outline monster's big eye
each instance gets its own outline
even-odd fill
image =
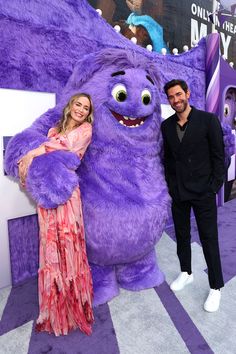
[[[127,92],[126,87],[122,84],[118,84],[113,87],[112,92],[111,92],[114,99],[119,102],[124,102],[126,100],[127,96]]]
[[[144,89],[141,94],[142,102],[144,105],[148,105],[151,101],[151,94],[149,90],[148,89]]]
[[[230,108],[228,104],[225,104],[224,107],[224,115],[226,118],[229,114],[230,110]]]

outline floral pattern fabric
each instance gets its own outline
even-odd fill
[[[66,335],[70,330],[78,328],[86,334],[91,334],[94,320],[92,308],[92,302],[93,294],[91,273],[87,258],[81,200],[79,187],[77,187],[68,201],[54,209],[45,209],[38,206],[38,214],[40,230],[40,265],[38,274],[39,278],[38,282],[39,290],[39,316],[37,320],[36,329],[39,331],[45,331],[53,333],[57,336],[62,334]],[[77,154],[82,158],[91,139],[92,130],[90,123],[84,123],[66,135],[58,134],[55,128],[50,129],[48,135],[50,139],[45,145],[46,153],[57,150],[68,150]]]

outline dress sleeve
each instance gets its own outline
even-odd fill
[[[57,133],[57,131],[55,127],[51,127],[53,128],[50,128],[47,134],[47,137],[50,138],[54,137]]]
[[[48,152],[54,151],[57,150],[69,150],[69,148],[67,145],[67,143],[66,138],[62,137],[62,135],[59,139],[59,136],[55,127],[53,127],[49,129],[47,136],[49,139],[48,141],[44,143],[45,151]]]
[[[82,158],[87,148],[91,141],[92,135],[92,125],[89,123],[84,123],[79,127],[72,132],[71,131],[71,136],[69,136],[70,144],[70,151],[74,152],[75,153],[81,158]]]

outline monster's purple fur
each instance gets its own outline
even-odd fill
[[[38,145],[45,140],[48,128],[54,125],[60,116],[61,109],[70,96],[76,92],[86,92],[90,94],[94,103],[95,117],[92,141],[78,170],[82,195],[89,261],[101,267],[95,269],[103,269],[98,277],[99,281],[99,295],[95,293],[96,304],[109,299],[117,293],[119,285],[132,290],[156,286],[164,279],[157,266],[154,251],[154,246],[161,236],[168,214],[169,197],[167,192],[160,155],[162,143],[160,131],[160,108],[158,68],[154,61],[132,51],[110,48],[88,55],[78,62],[57,106],[50,110],[35,121],[32,126],[21,133],[11,140],[6,153],[6,164],[8,172],[12,171],[18,158],[34,145]],[[30,167],[26,186],[32,197],[41,205],[47,207],[54,207],[68,199],[77,182],[77,174],[73,171],[80,163],[73,153],[55,152],[36,158]],[[122,125],[116,120],[111,112],[115,112],[123,116],[143,119],[145,124],[132,128]],[[112,95],[113,88],[119,84],[125,85],[127,92],[127,99],[123,102],[117,101]],[[113,282],[104,282],[106,288],[102,292],[103,275],[111,264],[113,275],[108,276]],[[142,93],[148,90],[151,98],[148,104],[143,104]],[[122,75],[111,75],[118,71],[123,71]],[[118,271],[116,281],[116,266]]]

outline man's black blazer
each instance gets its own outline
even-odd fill
[[[164,163],[166,180],[169,188],[170,195],[184,200],[188,200],[197,198],[201,198],[208,192],[217,193],[223,183],[225,175],[224,152],[224,148],[223,135],[220,123],[218,119],[214,114],[198,110],[192,107],[184,136],[181,142],[178,137],[176,127],[177,117],[176,113],[163,121],[161,127],[163,137],[164,149]]]

